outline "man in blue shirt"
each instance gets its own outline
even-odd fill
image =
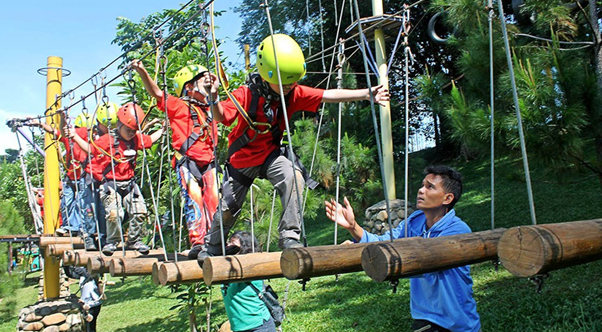
[[[465,332],[478,332],[481,328],[480,319],[476,309],[476,302],[473,297],[472,282],[469,265],[431,273],[426,273],[410,279],[410,309],[414,320],[412,328],[415,332]],[[430,238],[470,233],[472,229],[455,214],[454,205],[460,199],[462,192],[462,178],[459,172],[447,166],[432,166],[425,169],[425,177],[417,195],[416,206],[418,210],[409,216],[407,222],[401,222],[398,227],[391,230],[394,240],[405,237],[405,228],[407,223],[407,237],[420,236]],[[348,230],[357,242],[366,242],[385,241],[391,238],[389,232],[379,236],[365,231],[356,222],[353,210],[347,198],[344,198],[344,206],[332,200],[326,202],[326,215],[342,227]]]

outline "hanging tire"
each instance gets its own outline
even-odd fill
[[[439,12],[433,15],[429,21],[428,26],[427,32],[430,39],[436,44],[442,45],[447,43],[449,37],[456,34],[458,28],[456,28],[451,32],[448,31],[447,35],[445,36],[440,35],[437,31],[437,29],[441,30],[442,26],[444,28],[440,21],[446,13],[444,12]]]

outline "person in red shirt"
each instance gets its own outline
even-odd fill
[[[223,235],[227,236],[236,219],[248,191],[255,178],[260,177],[269,180],[279,193],[283,210],[278,227],[280,248],[300,247],[301,219],[301,211],[298,200],[305,184],[300,167],[294,166],[281,149],[281,141],[285,126],[278,76],[280,76],[286,107],[286,115],[289,120],[294,112],[303,111],[316,112],[322,102],[341,102],[363,100],[370,100],[371,93],[376,103],[390,99],[388,91],[381,86],[373,87],[371,92],[367,89],[348,90],[342,89],[324,90],[296,84],[305,74],[305,60],[301,48],[291,37],[281,34],[273,35],[275,50],[270,36],[264,39],[257,49],[257,66],[259,74],[251,75],[249,84],[239,88],[231,93],[254,122],[249,123],[231,99],[212,105],[212,112],[215,120],[227,126],[237,123],[229,135],[228,160],[225,167],[223,190]],[[222,254],[222,242],[219,215],[215,215],[207,251],[199,255],[198,260],[202,261],[209,256]],[[214,101],[217,97],[217,88],[212,88],[211,93]],[[279,75],[277,70],[276,58],[278,61]]]
[[[64,150],[59,153],[59,159],[65,171],[65,176],[61,183],[62,191],[60,197],[60,214],[62,218],[61,225],[56,230],[57,234],[63,236],[70,234],[77,236],[83,229],[82,200],[82,193],[84,188],[82,167],[81,163],[85,160],[86,154],[76,145],[65,136],[61,135],[60,131],[45,123],[41,122],[37,119],[32,119],[24,123],[25,125],[39,127],[45,131],[53,135],[55,139],[62,143]],[[88,120],[87,115],[82,113],[75,118],[76,133],[85,138],[87,134],[86,127]]]
[[[140,124],[144,121],[145,113],[139,106],[132,103],[128,103],[121,107],[117,113],[117,127],[115,132],[110,132],[93,141],[89,144],[78,136],[71,134],[84,151],[89,152],[103,171],[102,185],[100,197],[104,207],[107,226],[107,238],[106,243],[102,248],[102,252],[107,255],[112,255],[117,249],[117,245],[122,234],[122,221],[127,215],[129,226],[127,243],[125,244],[127,249],[136,250],[143,254],[148,254],[150,248],[141,241],[141,235],[142,227],[147,215],[147,210],[144,198],[134,178],[137,152],[141,149],[150,148],[154,142],[160,138],[163,132],[162,128],[149,136],[139,133]],[[94,173],[95,178],[99,174]]]
[[[172,130],[172,146],[175,150],[172,165],[176,171],[178,181],[184,201],[184,213],[186,218],[191,248],[188,252],[189,259],[196,259],[198,255],[205,247],[205,239],[210,229],[212,218],[216,211],[218,202],[218,195],[216,173],[214,162],[214,149],[217,144],[216,125],[208,114],[208,106],[217,99],[210,101],[206,98],[209,92],[205,90],[205,81],[210,77],[206,68],[199,65],[187,65],[177,72],[174,78],[176,97],[164,93],[152,79],[140,60],[133,60],[129,66],[137,71],[148,93],[157,100],[157,107],[166,113]]]

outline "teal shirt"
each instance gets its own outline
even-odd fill
[[[224,300],[224,304],[231,326],[232,331],[245,331],[262,325],[264,320],[269,320],[270,314],[264,303],[259,297],[256,291],[250,286],[249,282],[241,282],[222,286],[222,293]],[[263,289],[263,280],[251,281],[255,287],[261,292]]]

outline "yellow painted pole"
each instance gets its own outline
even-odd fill
[[[58,148],[52,133],[46,133],[44,143],[46,150],[46,154],[44,166],[44,234],[54,234],[59,224],[60,206],[60,179],[58,153]],[[57,98],[61,93],[62,85],[62,58],[53,56],[49,56],[47,63],[47,67],[42,71],[46,73],[47,80],[46,101],[46,124],[58,129],[61,122],[60,116],[56,112],[60,107],[60,101],[56,104]],[[44,262],[44,299],[58,298],[60,296],[59,275],[60,263],[57,257],[50,256],[46,256]]]
[[[396,199],[395,178],[393,164],[393,149],[391,123],[391,118],[390,101],[385,101],[383,106],[379,105],[380,115],[380,121],[382,141],[384,174],[387,190],[388,199]],[[389,90],[388,75],[388,67],[386,59],[386,51],[384,34],[383,29],[379,28],[375,30],[375,47],[376,59],[379,72],[379,85],[382,84],[385,89]],[[373,16],[383,16],[383,5],[382,0],[372,0]]]

